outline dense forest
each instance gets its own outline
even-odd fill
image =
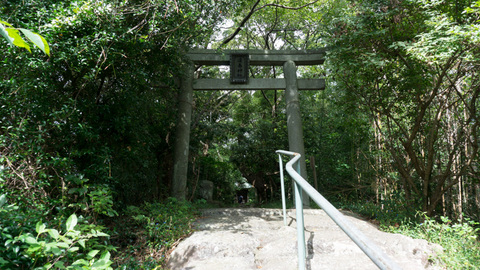
[[[339,207],[353,210],[373,220],[397,227],[408,221],[438,219],[475,223],[480,220],[479,128],[480,124],[480,2],[468,0],[174,0],[0,0],[0,226],[0,269],[7,269],[84,269],[128,268],[141,260],[148,269],[162,264],[166,252],[176,240],[190,230],[187,220],[192,220],[195,205],[210,203],[217,206],[234,206],[237,189],[246,182],[253,184],[257,195],[249,198],[248,204],[259,206],[278,201],[280,197],[279,171],[276,150],[288,148],[284,90],[240,91],[194,91],[186,201],[171,198],[174,150],[178,109],[179,81],[185,73],[186,54],[193,49],[327,50],[324,65],[299,67],[297,73],[301,78],[326,78],[326,89],[321,91],[301,91],[300,98],[309,181],[313,184],[315,171],[319,192]],[[228,68],[196,66],[194,76],[198,78],[228,78]],[[283,78],[282,67],[251,67],[249,78]],[[199,183],[204,180],[214,182],[213,201],[205,202],[199,194]],[[152,254],[148,260],[139,253],[148,251]],[[143,231],[141,238],[134,230]]]

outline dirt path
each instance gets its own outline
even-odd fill
[[[244,208],[242,209],[210,209],[203,211],[203,217],[196,222],[195,226],[197,231],[178,245],[171,255],[168,265],[169,269],[193,269],[197,270],[236,269],[265,269],[278,270],[297,269],[297,252],[295,210],[287,210],[287,220],[288,226],[283,226],[283,218],[279,209],[266,209]],[[321,210],[314,210],[309,209],[304,210],[305,218],[305,236],[307,244],[307,269],[313,270],[320,269],[378,269],[370,260],[330,218]],[[397,234],[391,234],[379,231],[375,226],[363,220],[347,215],[348,219],[361,231],[381,248],[404,269],[436,269],[429,264],[428,258],[440,246],[434,246],[423,240],[418,240]]]

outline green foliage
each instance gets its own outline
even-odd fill
[[[42,36],[27,29],[22,28],[16,29],[10,24],[6,22],[0,20],[0,33],[11,46],[15,46],[24,48],[31,52],[30,45],[19,35],[19,31],[32,43],[46,54],[50,56],[50,49],[48,44],[46,40]]]
[[[196,165],[198,169],[196,178],[200,180],[203,179],[213,182],[214,188],[212,196],[212,199],[219,202],[230,204],[235,196],[235,187],[234,183],[241,177],[233,164],[217,156],[216,153],[211,153],[213,154],[198,157]],[[199,191],[198,182],[192,182],[189,186],[193,191],[194,188],[196,192],[191,198],[197,198],[201,196],[198,192]],[[219,149],[219,147],[214,145],[210,151],[212,152]]]
[[[380,226],[381,229],[392,233],[398,233],[418,239],[424,239],[431,243],[440,245],[443,249],[436,250],[436,255],[430,259],[443,268],[448,269],[477,269],[477,263],[480,258],[480,243],[478,240],[480,230],[478,222],[471,220],[467,218],[463,221],[452,222],[449,218],[441,216],[438,221],[430,217],[423,213],[414,214],[415,210],[405,208],[406,203],[402,201],[404,197],[399,194],[389,200],[382,201],[379,205],[371,202],[354,203],[350,202],[336,203],[337,207],[355,212],[366,218],[371,222]]]
[[[147,237],[148,245],[157,249],[161,249],[163,248],[167,250],[172,247],[172,244],[182,236],[188,235],[191,231],[191,223],[194,217],[194,210],[189,202],[180,202],[173,198],[169,198],[167,202],[163,204],[157,203],[145,203],[144,208],[139,208],[131,206],[127,209],[127,214],[132,216],[136,223],[146,229],[145,233]]]
[[[373,192],[371,182],[374,174],[370,165],[373,160],[369,137],[373,134],[367,115],[359,107],[352,104],[351,95],[344,91],[335,88],[325,90],[320,93],[310,92],[304,92],[301,97],[302,113],[304,121],[304,132],[305,148],[308,149],[307,161],[311,155],[315,158],[315,162],[320,190],[324,196],[334,201],[340,199],[353,201],[362,200],[372,200]],[[310,180],[312,179],[311,170],[308,169]]]
[[[0,242],[9,244],[0,246],[0,268],[35,267],[110,267],[109,252],[113,252],[98,224],[108,224],[115,242],[122,250],[113,254],[119,268],[153,268],[164,262],[166,253],[179,239],[190,233],[194,210],[191,205],[170,199],[163,203],[156,203],[168,197],[172,167],[177,95],[176,82],[181,74],[184,52],[193,47],[219,47],[218,37],[233,33],[235,26],[225,32],[221,29],[229,19],[237,26],[256,1],[164,0],[109,1],[104,0],[26,1],[3,0],[0,15],[12,24],[0,21],[0,33],[12,47],[0,53],[0,188],[16,203],[6,204],[6,196],[0,196]],[[440,196],[462,179],[462,187],[476,184],[472,169],[479,159],[470,154],[477,152],[478,116],[478,83],[479,1],[389,1],[377,0],[343,1],[319,1],[300,9],[295,8],[311,2],[304,0],[282,4],[263,0],[230,46],[234,48],[299,49],[330,46],[328,68],[299,69],[307,78],[332,74],[326,92],[302,92],[301,99],[307,153],[316,157],[321,190],[327,197],[348,200],[342,204],[387,226],[411,220],[412,208],[428,208],[433,215],[438,205],[420,205],[418,201],[438,203]],[[279,199],[278,167],[273,151],[288,148],[282,91],[230,92],[195,93],[188,190],[194,200],[197,181],[210,180],[215,186],[214,198],[226,202],[234,198],[234,183],[243,176],[256,185],[261,202]],[[251,77],[279,77],[282,68],[251,67]],[[28,40],[49,56],[17,53],[16,46],[31,49]],[[202,69],[204,76],[227,76],[219,69]],[[471,212],[475,212],[475,202],[469,197]],[[385,200],[378,195],[382,187],[385,191]],[[370,201],[359,206],[351,201]],[[424,107],[424,118],[416,118]],[[41,36],[26,29],[38,29]],[[407,133],[418,128],[418,134]]]
[[[79,176],[70,175],[66,177],[65,190],[62,201],[63,203],[68,202],[67,207],[80,210],[89,215],[93,215],[95,221],[99,215],[104,215],[110,217],[117,216],[118,214],[114,209],[113,197],[111,189],[106,185],[97,185],[91,186],[86,182],[90,181],[81,175]],[[67,199],[67,193],[69,197],[74,196],[73,198]]]
[[[475,221],[467,219],[463,221],[452,222],[448,217],[440,217],[441,221],[437,221],[423,214],[419,216],[423,219],[423,223],[409,223],[402,225],[398,228],[390,227],[390,232],[401,233],[416,238],[424,239],[431,243],[439,244],[443,247],[443,251],[439,250],[435,259],[440,265],[446,269],[477,269],[480,258],[480,242],[478,241],[479,223]]]
[[[111,269],[110,265],[112,264],[109,251],[113,250],[113,247],[98,240],[109,236],[101,231],[101,227],[91,225],[82,217],[82,223],[77,222],[80,221],[74,213],[68,217],[62,230],[51,228],[47,228],[48,225],[38,220],[33,227],[33,223],[37,219],[33,211],[26,214],[19,210],[19,207],[13,204],[7,204],[5,193],[0,196],[0,239],[5,244],[0,247],[1,254],[0,261],[0,268],[5,269],[24,268],[39,269]]]
[[[89,196],[91,200],[91,204],[93,208],[93,212],[97,214],[101,214],[112,217],[119,214],[114,210],[113,209],[114,204],[113,201],[113,197],[109,188],[105,185],[97,187],[92,191],[87,195]]]
[[[335,203],[338,208],[352,211],[377,224],[383,229],[398,226],[401,224],[405,224],[419,220],[413,209],[408,208],[403,195],[394,193],[392,197],[388,199],[382,200],[378,203],[372,201],[360,202],[355,202],[351,200],[344,200],[344,201]]]
[[[271,201],[260,205],[261,208],[276,209],[282,209],[282,201],[280,200],[281,201],[275,200],[277,201]],[[287,200],[286,203],[286,209],[290,209],[295,207],[294,202],[293,200]],[[312,203],[312,206],[314,207],[317,205],[314,203]]]
[[[117,269],[136,269],[143,267],[150,269],[165,263],[170,250],[178,241],[192,232],[191,224],[197,213],[195,208],[191,203],[185,202],[180,202],[173,198],[169,198],[165,203],[145,203],[142,207],[130,206],[122,213],[124,219],[114,226],[112,234],[115,242],[115,237],[120,248],[119,252],[114,255]]]
[[[0,57],[0,120],[0,136],[2,163],[6,169],[5,185],[12,189],[19,189],[25,182],[30,192],[47,195],[58,201],[64,195],[63,184],[70,185],[68,177],[72,175],[82,175],[89,180],[89,189],[95,188],[98,192],[112,194],[111,199],[126,204],[140,204],[145,200],[165,199],[168,195],[168,187],[171,174],[172,145],[175,128],[177,91],[174,81],[181,72],[182,54],[193,42],[201,42],[209,38],[220,18],[228,14],[230,5],[237,5],[236,1],[137,1],[133,3],[128,1],[25,1],[22,6],[14,1],[7,0],[0,10],[0,18],[6,18],[14,25],[20,25],[24,29],[42,29],[42,34],[52,45],[51,58],[38,58],[16,54],[14,50],[6,50]],[[89,202],[89,207],[100,213],[110,215],[115,213],[97,208]],[[100,200],[102,195],[92,193],[88,200]],[[77,195],[86,203],[85,194],[71,193]],[[26,175],[22,181],[18,181],[17,175]],[[113,193],[105,191],[106,184]]]
[[[286,149],[287,137],[286,118],[283,113],[285,109],[282,97],[284,91],[257,91],[253,93],[247,93],[243,95],[241,100],[235,104],[235,110],[233,116],[233,129],[230,160],[247,180],[256,189],[258,202],[262,203],[280,198],[279,190],[280,188],[278,178],[273,175],[278,169],[278,164],[274,154],[277,149]],[[267,159],[264,157],[272,157]]]
[[[479,92],[476,67],[479,62],[477,18],[461,11],[470,5],[470,1],[415,1],[389,2],[373,0],[365,0],[352,5],[328,25],[334,30],[327,39],[331,47],[328,60],[335,92],[345,92],[352,97],[347,101],[353,106],[360,106],[367,116],[376,133],[375,144],[371,143],[379,151],[373,156],[376,162],[374,169],[378,170],[377,187],[382,180],[395,190],[399,187],[405,192],[406,203],[421,200],[415,206],[431,215],[440,210],[441,197],[460,180],[470,182],[468,175],[474,175],[476,169],[465,165],[477,159],[477,151],[465,151],[465,147],[476,147],[477,142],[472,142],[469,138],[478,132],[478,124],[471,125],[478,117],[476,98]],[[386,176],[379,170],[392,165],[400,177],[384,180]],[[456,148],[452,144],[466,146]],[[386,161],[385,165],[377,163]]]

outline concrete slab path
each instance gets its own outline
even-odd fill
[[[282,211],[278,209],[236,208],[227,209],[208,209],[203,211],[203,217],[196,221],[195,226],[196,232],[181,242],[172,253],[167,265],[168,269],[179,270],[265,269],[278,270],[292,270],[298,268],[295,210],[287,210],[287,227],[283,223]],[[305,236],[307,247],[307,269],[311,270],[324,269],[353,269],[357,270],[378,269],[353,241],[321,210],[305,209]],[[429,256],[440,250],[440,246],[430,244],[424,240],[413,239],[404,235],[386,233],[378,230],[375,226],[368,222],[344,212],[350,221],[404,269],[408,270],[421,269],[437,269],[429,263]]]

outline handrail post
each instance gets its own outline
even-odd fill
[[[282,159],[281,154],[278,154],[279,158],[280,170],[281,186],[282,200],[282,206],[283,214],[284,226],[287,226],[286,209],[286,204],[285,191],[284,178],[283,167],[283,163]]]
[[[301,186],[295,181],[295,204],[296,210],[297,232],[297,238],[298,260],[298,270],[304,270],[306,266],[305,263],[306,256],[305,237],[304,229],[303,206],[302,192],[303,193]],[[300,161],[297,161],[297,171],[300,175]]]
[[[401,270],[401,268],[396,262],[391,260],[387,254],[379,248],[351,223],[327,200],[300,175],[300,169],[298,163],[296,171],[292,166],[298,162],[301,156],[297,153],[289,151],[277,150],[275,153],[288,155],[293,157],[290,161],[286,163],[286,170],[289,174],[294,182],[295,190],[295,200],[297,224],[298,254],[298,264],[300,270],[304,270],[306,265],[305,238],[304,231],[303,204],[302,195],[303,191],[319,206],[324,210],[326,214],[330,217],[377,266],[383,270]],[[281,169],[282,175],[284,170]]]

